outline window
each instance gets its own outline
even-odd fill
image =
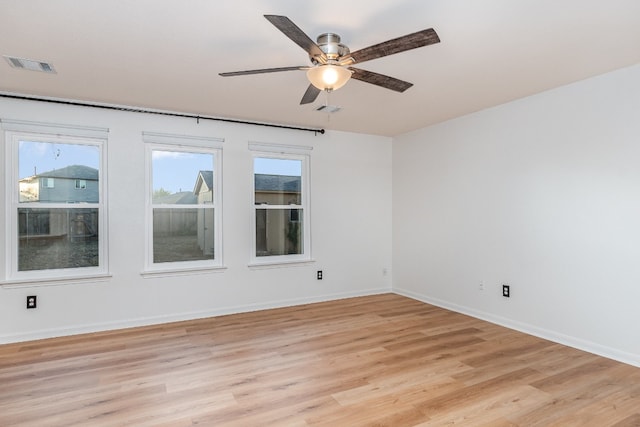
[[[147,144],[149,186],[148,205],[147,262],[146,271],[151,272],[155,271],[203,269],[221,266],[221,207],[220,162],[221,154],[219,149],[195,146],[157,144]]]
[[[310,260],[308,193],[308,155],[287,154],[255,153],[253,169],[254,181],[254,250],[252,261],[257,264],[302,261]]]
[[[3,127],[10,130],[6,131],[7,157],[7,181],[10,186],[7,219],[7,250],[9,265],[5,270],[8,281],[43,281],[103,274],[107,272],[106,250],[105,172],[103,167],[106,131],[101,129],[66,128],[63,133],[54,126],[8,122],[3,121]],[[74,191],[80,181],[84,182],[84,191],[80,193]],[[36,129],[40,132],[19,131],[24,128]],[[65,136],[66,131],[72,135]]]
[[[86,185],[86,180],[82,179],[76,179],[75,182],[75,188],[78,189],[86,189],[87,183]]]

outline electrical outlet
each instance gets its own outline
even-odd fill
[[[323,272],[322,270],[318,270],[317,273],[317,280],[322,280],[323,278]]]
[[[506,284],[503,284],[502,287],[502,293],[503,297],[510,297],[510,286]]]
[[[479,286],[479,290],[482,291],[485,289],[484,286],[484,281],[480,281]]]
[[[33,295],[31,296],[27,296],[26,303],[26,308],[29,309],[33,309],[37,308],[37,296]]]

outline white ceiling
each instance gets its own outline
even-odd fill
[[[57,71],[54,75],[11,68],[5,60],[0,61],[0,92],[5,92],[124,105],[265,122],[392,136],[640,62],[640,0],[403,0],[248,0],[230,1],[200,0],[0,0],[0,54],[51,62]],[[402,94],[354,80],[329,95],[328,103],[344,108],[331,116],[313,110],[328,100],[323,93],[313,105],[299,106],[299,102],[308,84],[304,71],[296,71],[224,78],[218,72],[309,64],[307,54],[262,17],[266,14],[286,15],[313,39],[322,32],[336,32],[352,51],[426,28],[435,28],[442,43],[362,63],[358,67],[412,82],[414,86]]]

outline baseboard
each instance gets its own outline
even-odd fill
[[[410,298],[426,303],[480,319],[492,323],[568,346],[637,367],[640,367],[640,355],[622,351],[593,342],[570,336],[522,322],[520,322],[468,307],[431,297],[427,295],[403,289],[393,288],[392,292]]]
[[[353,292],[338,293],[322,295],[311,297],[280,300],[257,304],[252,304],[224,307],[203,311],[178,313],[167,315],[130,319],[119,321],[97,323],[74,327],[44,329],[30,332],[4,335],[0,335],[0,344],[5,344],[32,341],[51,338],[107,331],[154,325],[234,314],[279,308],[357,297],[388,293],[392,291],[388,288],[379,288]]]

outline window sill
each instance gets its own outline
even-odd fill
[[[284,260],[262,261],[253,261],[247,265],[251,269],[260,269],[279,268],[296,267],[301,266],[310,265],[316,262],[314,259],[298,259],[296,260]]]
[[[108,273],[100,274],[81,276],[71,276],[55,278],[40,278],[18,279],[10,279],[0,282],[0,286],[4,289],[25,288],[51,286],[72,285],[86,283],[104,282],[112,278],[112,274]]]
[[[151,269],[143,271],[140,273],[143,278],[162,277],[166,277],[181,276],[201,274],[214,273],[219,273],[224,271],[228,268],[224,266],[217,266],[213,267],[203,267],[181,268]]]

